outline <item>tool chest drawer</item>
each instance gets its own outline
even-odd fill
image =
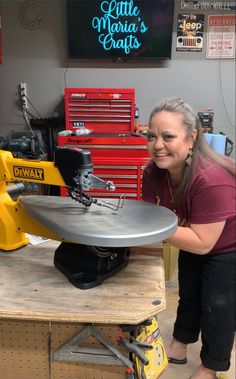
[[[140,136],[136,134],[120,134],[116,135],[100,134],[92,134],[85,136],[58,136],[58,145],[61,146],[74,147],[78,147],[82,149],[87,149],[92,153],[92,158],[97,157],[102,157],[106,158],[110,157],[131,158],[136,159],[149,157],[146,144],[147,141],[145,137]]]
[[[106,164],[97,164],[94,158],[94,174],[102,179],[106,181],[111,180],[114,184],[116,188],[115,192],[96,190],[89,191],[93,196],[112,197],[118,197],[123,194],[128,198],[140,200],[141,198],[141,192],[142,172],[146,162],[141,161],[139,162],[128,161],[124,162],[117,160],[118,162],[114,161]]]
[[[140,200],[141,198],[141,188],[143,168],[150,158],[147,149],[146,142],[146,137],[135,133],[135,92],[134,88],[65,88],[65,107],[66,129],[70,133],[58,134],[58,146],[72,147],[90,150],[93,166],[93,174],[101,179],[105,181],[112,181],[116,188],[113,192],[101,189],[95,189],[87,192],[93,196],[98,197],[117,198],[124,194],[126,198]],[[67,188],[61,188],[61,195],[67,195]],[[83,129],[88,131],[88,134],[80,134]]]
[[[83,127],[90,129],[93,133],[97,131],[100,133],[107,132],[119,133],[120,132],[134,132],[134,116],[135,112],[134,93],[134,89],[130,88],[65,88],[65,107],[66,129],[74,130]]]
[[[142,173],[145,165],[149,160],[148,158],[138,159],[140,160],[134,159],[108,158],[108,159],[96,157],[93,160],[93,167],[94,169],[93,174],[106,181],[112,181],[116,187],[115,191],[108,191],[99,189],[88,191],[88,193],[95,197],[117,198],[121,195],[125,195],[125,197],[130,199],[141,200],[142,182]],[[63,196],[67,195],[67,191],[66,188],[62,188],[61,193]]]

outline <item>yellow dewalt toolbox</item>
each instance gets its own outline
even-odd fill
[[[160,333],[158,325],[157,318],[155,317],[150,320],[150,325],[142,326],[140,333],[136,337],[137,344],[150,346],[150,349],[144,349],[144,353],[149,363],[145,364],[141,362],[137,355],[133,355],[133,360],[134,362],[137,379],[158,379],[168,364],[168,360],[165,351],[163,342]]]

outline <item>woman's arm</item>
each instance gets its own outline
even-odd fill
[[[179,226],[174,234],[169,238],[165,241],[170,244],[180,249],[184,250],[189,251],[196,254],[202,255],[206,254],[211,251],[214,246],[218,240],[222,232],[225,225],[225,220],[206,224],[190,224],[190,227],[183,227]]]

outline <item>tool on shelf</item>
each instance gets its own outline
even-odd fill
[[[58,349],[50,356],[53,361],[81,362],[85,363],[106,365],[123,366],[126,368],[126,379],[135,379],[134,373],[133,362],[120,352],[110,339],[109,339],[96,328],[92,325],[88,325]],[[89,337],[93,337],[100,342],[103,346],[102,348],[92,347],[94,348],[83,346],[84,341]]]

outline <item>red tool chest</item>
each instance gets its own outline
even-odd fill
[[[142,172],[145,165],[150,160],[146,145],[146,138],[135,133],[135,93],[134,89],[84,88],[65,88],[65,103],[66,129],[72,133],[68,136],[58,135],[58,146],[73,146],[87,149],[91,152],[94,169],[94,174],[104,180],[110,180],[116,185],[116,190],[113,192],[102,190],[94,190],[89,192],[94,196],[99,197],[118,197],[123,194],[130,199],[141,199],[141,190]],[[90,134],[86,135],[76,135],[77,129],[86,128],[90,130]],[[66,196],[66,190],[62,188],[62,194]]]
[[[97,189],[89,191],[89,193],[95,197],[108,198],[117,198],[124,194],[125,198],[132,199],[141,200],[142,171],[147,161],[147,158],[104,158],[94,157],[93,160],[94,174],[100,178],[106,181],[110,180],[115,184],[116,190],[113,192]],[[67,189],[62,187],[61,192],[62,195],[67,195]]]
[[[134,132],[134,115],[135,111],[134,94],[134,89],[122,89],[118,88],[114,89],[106,88],[65,88],[65,107],[66,129],[70,129],[72,130],[83,127],[90,129],[92,133],[129,133]]]
[[[91,151],[92,157],[100,157],[135,158],[147,158],[148,156],[146,145],[146,138],[138,135],[133,134],[104,134],[100,135],[96,133],[85,136],[58,136],[58,142],[60,146],[69,145],[87,149]]]

